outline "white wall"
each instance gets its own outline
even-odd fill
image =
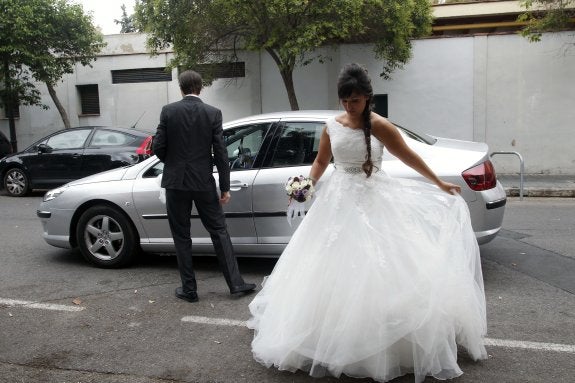
[[[525,156],[525,166],[528,173],[575,174],[575,136],[573,132],[575,117],[575,49],[564,51],[566,41],[574,42],[575,38],[572,33],[545,34],[541,43],[530,43],[518,36],[510,35],[489,37],[488,42],[487,61],[486,122],[486,141],[493,151],[517,151]],[[512,165],[497,158],[497,163],[505,170],[518,169],[517,161]]]
[[[337,109],[337,91],[333,83],[337,77],[340,67],[337,55],[340,48],[325,48],[318,50],[318,54],[331,58],[323,64],[316,61],[304,67],[297,67],[294,71],[293,77],[295,90],[298,100],[299,108],[303,110],[326,109]],[[269,112],[291,110],[286,89],[276,64],[268,53],[262,51],[261,56],[262,112]]]
[[[322,64],[316,61],[307,66],[297,68],[294,73],[295,87],[301,109],[338,109],[336,82],[340,68],[346,63],[354,61],[365,65],[371,75],[375,93],[388,94],[390,119],[396,123],[438,136],[488,142],[491,151],[519,151],[525,158],[526,173],[575,174],[575,136],[572,131],[575,114],[575,48],[565,51],[566,43],[574,40],[572,32],[544,35],[541,43],[531,43],[516,34],[424,39],[413,42],[413,58],[404,68],[393,73],[391,80],[383,80],[378,76],[381,66],[368,45],[344,45],[317,51],[327,60]],[[165,66],[171,56],[170,51],[151,58],[145,50],[145,36],[138,34],[106,35],[108,46],[91,68],[79,66],[74,74],[66,76],[56,90],[68,112],[73,126],[91,124],[130,126],[141,116],[138,129],[155,132],[161,107],[180,98],[175,70],[172,81],[134,84],[111,84],[111,70]],[[267,53],[242,52],[240,59],[246,63],[246,77],[231,80],[219,80],[201,92],[203,100],[222,109],[224,121],[259,113],[290,109],[285,88],[275,63]],[[43,84],[39,84],[45,104],[52,106],[47,112],[37,107],[21,107],[17,128],[20,149],[62,126],[60,118]],[[99,84],[101,116],[79,117],[79,101],[76,84]],[[508,156],[497,156],[493,158],[499,173],[512,173],[518,170],[517,158]],[[0,120],[0,129],[8,134],[8,120]]]

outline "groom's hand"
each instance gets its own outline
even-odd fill
[[[220,204],[223,205],[227,204],[230,201],[231,195],[229,191],[227,192],[222,192],[220,198]]]

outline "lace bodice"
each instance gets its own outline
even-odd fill
[[[335,118],[331,118],[326,123],[327,127],[327,131],[330,137],[332,151],[336,168],[341,168],[360,167],[365,162],[367,153],[363,129],[352,129],[345,126],[338,122]],[[381,163],[384,145],[379,140],[372,135],[371,139],[372,160],[375,165]]]

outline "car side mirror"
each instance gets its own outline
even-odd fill
[[[50,153],[52,152],[52,148],[48,145],[43,143],[37,146],[37,149],[39,153]]]

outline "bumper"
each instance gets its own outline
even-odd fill
[[[498,181],[496,187],[485,191],[477,192],[477,199],[469,204],[472,221],[472,225],[479,244],[484,244],[489,242],[496,237],[502,226],[507,199],[503,186]]]
[[[57,247],[69,249],[73,247],[70,242],[70,221],[73,214],[73,210],[46,209],[41,207],[37,211],[37,215],[42,224],[43,230],[43,237],[46,242],[51,245]]]

